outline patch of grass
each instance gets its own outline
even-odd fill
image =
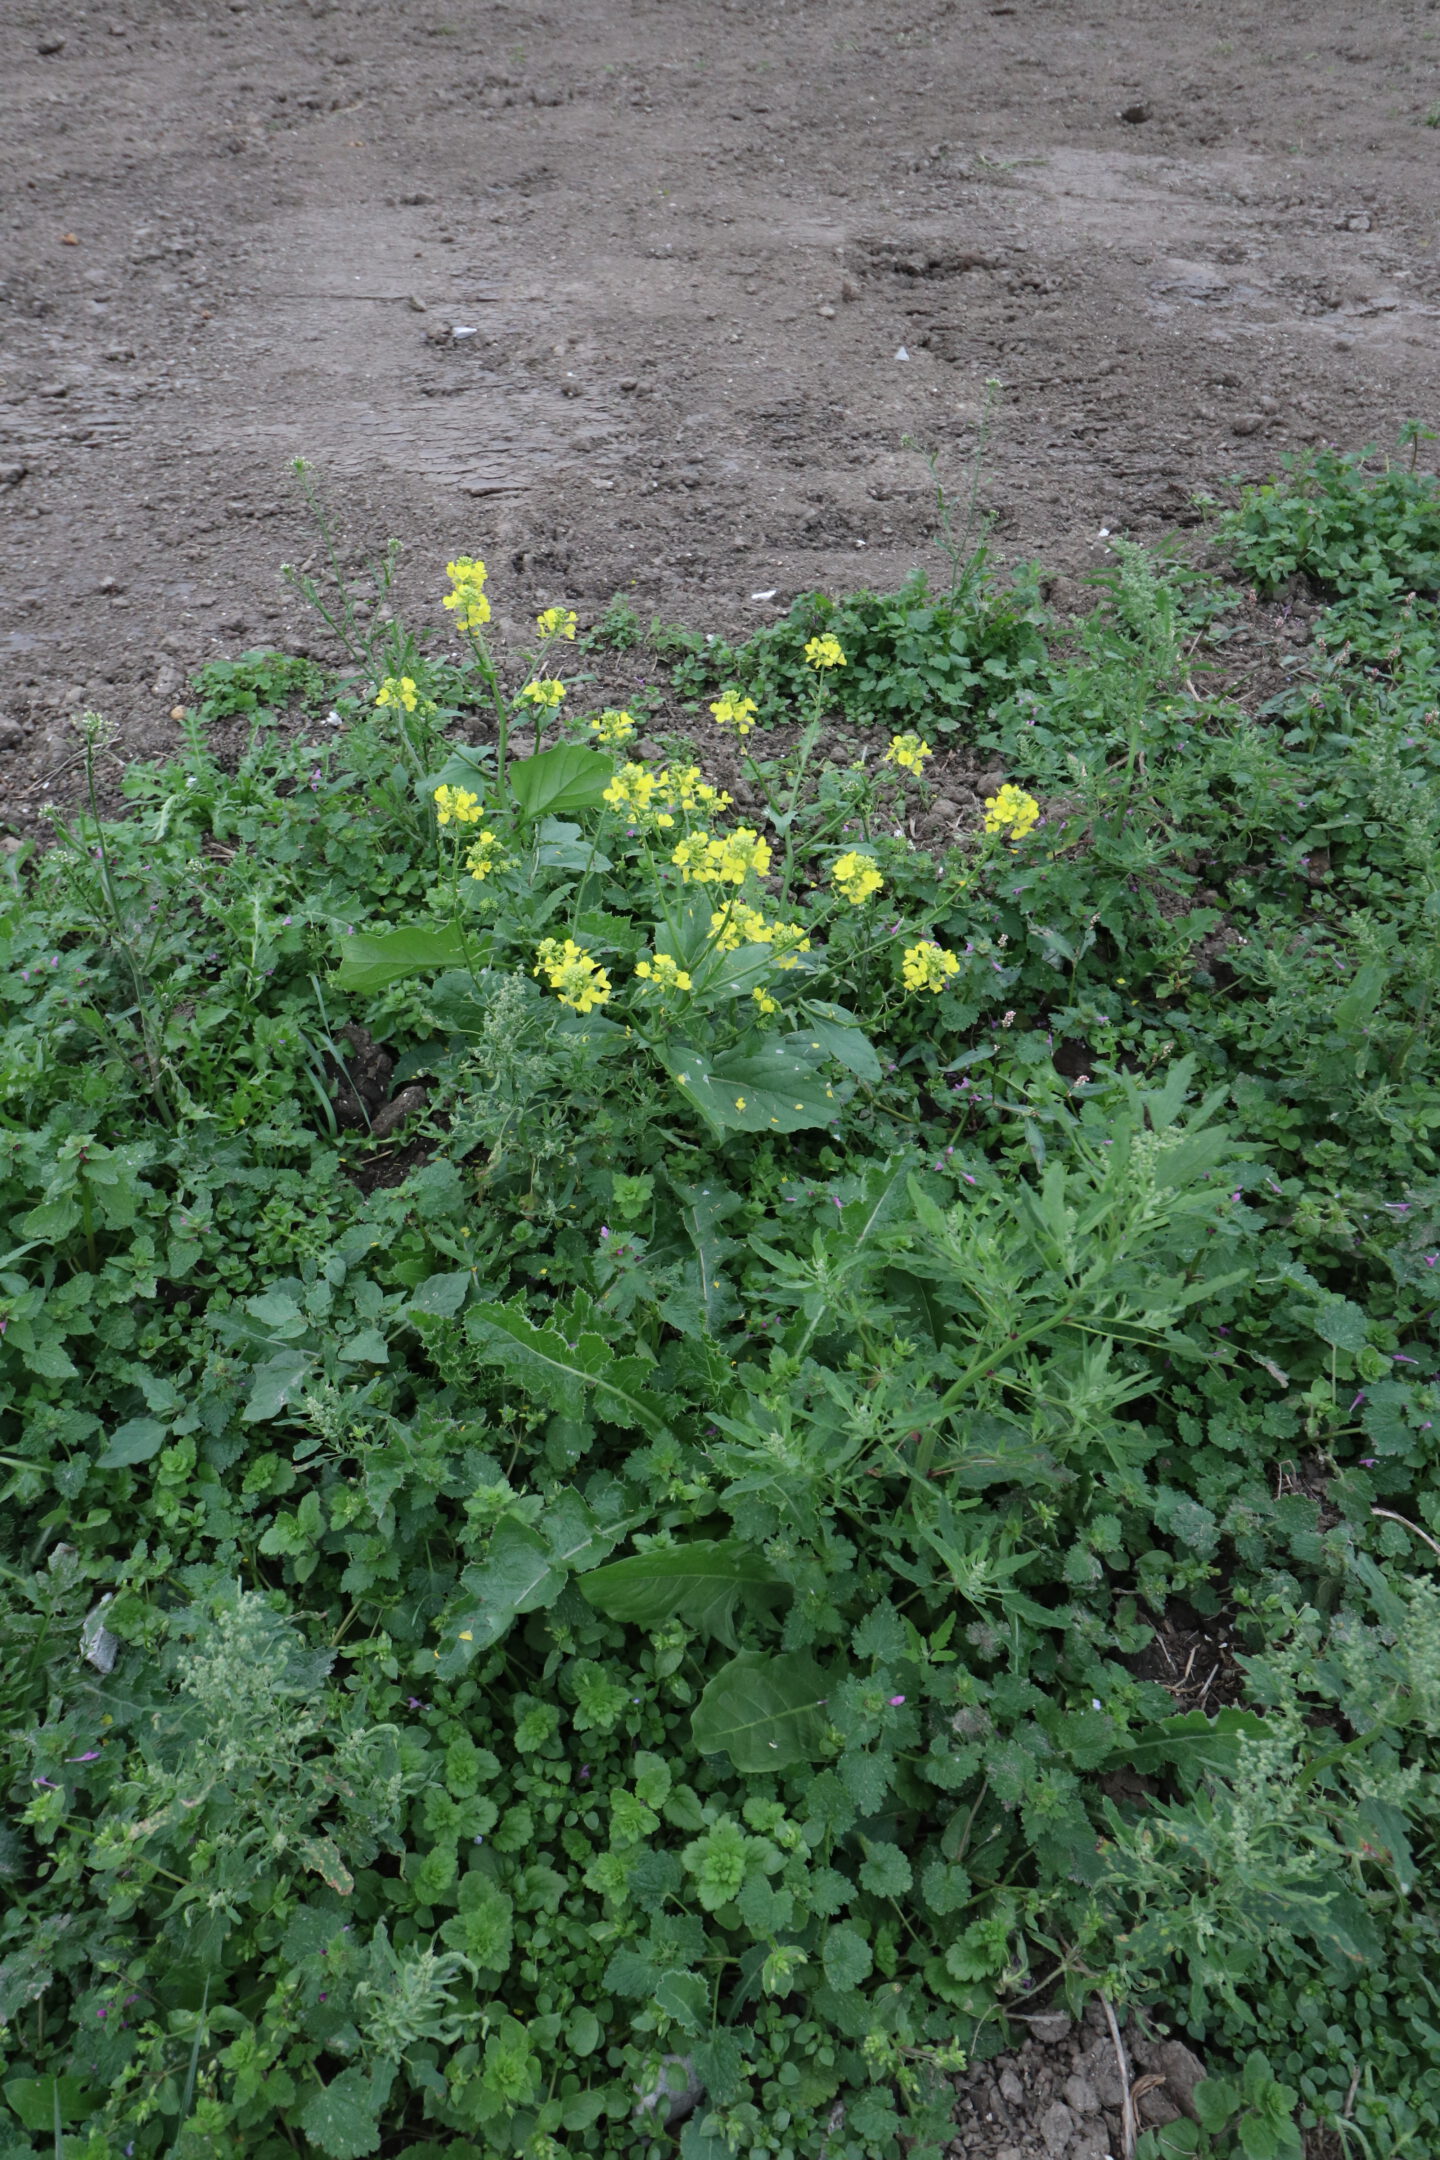
[[[575,618],[549,610],[514,665],[490,651],[484,567],[457,558],[447,601],[467,657],[440,665],[395,624],[309,741],[300,722],[331,685],[274,654],[209,669],[179,757],[126,772],[127,815],[74,814],[45,851],[8,857],[0,901],[0,1499],[4,2088],[14,2160],[68,2139],[86,2154],[471,2155],[890,2160],[944,2145],[954,2068],[998,2051],[1017,2005],[1139,2002],[1209,2055],[1199,2124],[1147,2135],[1144,2153],[1293,2154],[1301,2125],[1419,2153],[1440,2133],[1435,1981],[1440,1179],[1435,950],[1440,824],[1433,601],[1398,574],[1429,542],[1427,496],[1342,463],[1243,503],[1228,531],[1242,574],[1340,564],[1338,501],[1366,539],[1300,681],[1258,713],[1196,688],[1194,651],[1224,592],[1124,546],[1094,614],[1054,643],[1027,587],[807,602],[744,648],[669,641],[703,741],[729,729],[758,807],[740,819],[684,737],[642,762],[630,714],[576,712]],[[1010,776],[953,846],[917,843],[944,732]],[[1210,1631],[1235,1659],[1223,1704],[1144,1661],[1164,1613]],[[834,716],[872,722],[871,749],[835,770],[821,747]],[[211,750],[211,722],[242,711],[254,728],[233,772]],[[668,2130],[656,2095],[684,2076],[699,2102]]]

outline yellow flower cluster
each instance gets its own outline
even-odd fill
[[[604,790],[603,800],[638,824],[656,830],[672,830],[680,814],[718,814],[731,805],[732,797],[702,781],[699,766],[679,766],[654,773],[639,763],[627,763]]]
[[[832,634],[827,633],[810,639],[804,649],[804,658],[814,669],[823,670],[846,665],[846,657],[838,639]]]
[[[542,707],[552,711],[559,706],[566,694],[565,684],[552,679],[535,679],[523,686],[519,695],[537,707]]]
[[[503,843],[498,835],[486,827],[477,834],[465,857],[466,866],[475,880],[481,881],[494,872],[510,867],[514,859],[505,853]]]
[[[475,632],[491,619],[491,606],[483,590],[487,575],[484,560],[462,556],[446,565],[446,573],[452,584],[452,591],[444,600],[444,607],[456,614],[457,627],[466,632]]]
[[[475,794],[463,788],[441,785],[434,790],[437,822],[442,827],[454,822],[462,825],[478,823],[485,814]]]
[[[543,639],[561,637],[572,640],[576,637],[577,617],[575,611],[556,606],[544,610],[537,618],[537,627]]]
[[[543,974],[561,1002],[583,1016],[610,999],[611,989],[608,973],[572,939],[545,938],[537,948],[537,963],[532,972],[538,977]]]
[[[903,982],[907,990],[940,993],[950,978],[958,974],[960,964],[955,955],[929,940],[923,940],[904,950],[902,965]]]
[[[780,1009],[777,1001],[761,988],[756,988],[751,992],[752,999],[757,1005],[762,1015],[768,1016]]]
[[[742,738],[752,731],[758,708],[752,699],[726,693],[709,708],[718,726],[724,729],[733,729]]]
[[[930,745],[915,732],[906,732],[892,737],[883,762],[910,772],[917,777],[921,775],[924,763],[933,753]]]
[[[841,896],[852,905],[861,905],[883,889],[884,880],[872,856],[856,851],[841,855],[832,866],[832,880]]]
[[[744,944],[766,944],[776,948],[779,966],[788,970],[796,965],[795,955],[810,950],[810,941],[801,923],[768,923],[760,910],[743,903],[734,903],[729,909],[711,913],[710,924],[716,950],[723,953],[732,951]]]
[[[625,710],[607,709],[596,719],[591,720],[590,729],[602,746],[618,748],[633,739],[637,731],[637,725],[633,717]]]
[[[743,884],[748,874],[764,877],[770,868],[771,851],[767,842],[753,828],[737,827],[731,834],[712,836],[702,831],[683,839],[672,853],[671,862],[681,870],[683,882]]]
[[[662,994],[673,991],[690,991],[693,981],[688,971],[682,969],[671,955],[657,952],[653,960],[642,960],[637,963],[635,972],[649,990]]]
[[[1035,798],[1012,784],[1006,782],[996,796],[985,799],[984,831],[988,834],[1005,833],[1014,842],[1026,837],[1039,819],[1039,805]]]
[[[414,712],[420,700],[415,680],[405,675],[399,679],[387,676],[380,684],[375,697],[376,708],[399,707],[408,712]]]

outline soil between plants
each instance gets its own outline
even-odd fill
[[[594,614],[618,591],[638,609],[735,634],[773,619],[803,589],[893,588],[917,563],[941,577],[924,445],[963,509],[991,378],[999,380],[979,491],[997,562],[1042,559],[1057,608],[1081,607],[1111,532],[1147,537],[1196,520],[1192,495],[1232,474],[1260,477],[1306,443],[1388,444],[1405,418],[1433,419],[1439,323],[1440,10],[1434,0],[1392,0],[1385,11],[1163,0],[567,0],[566,6],[423,0],[115,0],[109,8],[13,0],[0,23],[0,705],[0,823],[13,839],[74,788],[72,715],[91,705],[120,722],[124,758],[167,748],[191,668],[254,644],[341,658],[278,577],[317,548],[286,463],[306,456],[357,545],[404,540],[400,607],[433,622],[448,555],[485,555],[503,630],[555,600]],[[1034,2044],[964,2082],[956,2152],[1074,2155],[1113,2148],[1113,2126],[1062,2099],[1083,2042],[1050,2061]],[[1282,608],[1255,623],[1268,652],[1309,633]]]

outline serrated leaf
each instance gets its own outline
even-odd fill
[[[1311,1327],[1319,1338],[1327,1344],[1351,1353],[1357,1353],[1366,1347],[1368,1340],[1366,1316],[1361,1308],[1341,1296],[1333,1295],[1322,1298],[1309,1316]]]
[[[555,1326],[536,1327],[517,1306],[488,1303],[473,1307],[466,1317],[466,1330],[484,1360],[501,1365],[523,1390],[563,1416],[578,1417],[589,1412],[625,1429],[657,1435],[667,1430],[664,1404],[643,1385],[653,1369],[638,1357],[616,1357],[603,1336],[584,1327],[572,1341]]]
[[[357,933],[342,939],[335,981],[341,990],[368,997],[407,977],[463,967],[467,957],[459,930],[453,925],[442,928],[407,926],[376,933]]]
[[[164,1444],[168,1427],[151,1417],[130,1420],[116,1428],[103,1451],[96,1460],[96,1468],[101,1469],[134,1466],[151,1460]]]
[[[595,1570],[578,1586],[588,1602],[608,1617],[651,1629],[677,1617],[735,1649],[734,1619],[738,1607],[749,1602],[771,1604],[791,1594],[790,1587],[759,1554],[739,1540],[692,1541],[678,1549],[634,1555]]]
[[[1182,1713],[1141,1729],[1105,1760],[1106,1769],[1127,1767],[1143,1774],[1167,1767],[1176,1768],[1187,1783],[1193,1783],[1204,1770],[1234,1773],[1243,1739],[1263,1737],[1266,1723],[1255,1713],[1230,1706],[1210,1717],[1198,1709]]]
[[[719,1185],[676,1185],[674,1189],[681,1203],[680,1220],[695,1253],[694,1292],[706,1328],[713,1334],[735,1310],[735,1293],[722,1274],[722,1262],[738,1248],[736,1241],[723,1235],[718,1226],[743,1205],[740,1196]]]
[[[831,1084],[816,1070],[811,1057],[791,1046],[801,1039],[769,1036],[746,1052],[712,1053],[674,1042],[657,1047],[656,1056],[677,1086],[717,1135],[729,1131],[792,1131],[829,1124],[841,1109]]]
[[[486,1561],[464,1569],[460,1583],[474,1603],[451,1615],[436,1669],[447,1678],[464,1669],[471,1659],[503,1638],[517,1617],[551,1604],[564,1586],[569,1571],[556,1562],[552,1547],[533,1527],[513,1521],[504,1521],[496,1528]]]
[[[515,762],[508,767],[508,786],[523,815],[533,820],[548,813],[557,816],[601,808],[605,789],[614,776],[614,761],[596,751],[579,745],[562,745]]]
[[[741,1773],[775,1772],[796,1762],[821,1760],[829,1720],[826,1708],[833,1683],[807,1651],[772,1654],[744,1650],[710,1680],[692,1716],[692,1737],[701,1753],[726,1753]]]
[[[370,2074],[358,2067],[350,2067],[312,2095],[298,2116],[298,2123],[308,2139],[333,2160],[358,2160],[375,2151],[381,2142],[377,2105]]]
[[[857,1929],[843,1922],[830,1928],[826,1935],[822,1952],[822,1959],[827,1979],[832,1987],[843,1990],[854,1988],[867,1978],[873,1967],[873,1955],[869,1945]]]

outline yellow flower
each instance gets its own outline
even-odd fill
[[[556,606],[544,610],[537,618],[537,628],[544,639],[559,637],[573,640],[576,634],[577,618],[575,611]]]
[[[532,972],[538,977],[543,973],[561,1002],[583,1016],[610,999],[611,989],[608,974],[572,939],[545,938],[537,948],[537,963]]]
[[[673,795],[677,807],[687,813],[698,809],[713,814],[730,807],[733,797],[702,781],[699,767],[692,765],[663,769],[659,776],[660,785]]]
[[[844,652],[837,638],[829,633],[809,639],[804,649],[804,657],[811,666],[818,670],[826,670],[847,664]]]
[[[476,823],[485,815],[476,794],[462,788],[441,785],[435,789],[433,798],[436,806],[437,823],[443,827],[454,821],[462,825]]]
[[[922,940],[903,951],[902,972],[905,987],[911,991],[930,991],[938,994],[945,986],[948,980],[959,972],[960,963],[955,955],[929,940]]]
[[[1012,841],[1022,840],[1031,830],[1039,818],[1039,806],[1036,799],[1010,783],[1005,783],[996,796],[985,799],[984,831],[988,834],[1006,833]]]
[[[707,833],[701,831],[683,838],[671,855],[671,862],[680,869],[684,882],[710,883],[719,881],[719,872],[712,858],[711,849],[720,843],[713,843]]]
[[[762,1015],[769,1016],[779,1009],[777,1001],[766,993],[763,989],[757,988],[752,991],[752,998],[757,1005]]]
[[[771,850],[768,843],[754,828],[737,827],[733,833],[707,844],[717,863],[721,880],[740,886],[751,872],[762,878],[768,873],[771,860]]]
[[[513,859],[504,854],[503,844],[498,835],[485,828],[476,837],[465,856],[466,866],[475,880],[481,881],[493,872],[510,867]]]
[[[566,695],[565,685],[553,679],[534,679],[521,688],[520,696],[530,701],[533,705],[551,710],[557,708]]]
[[[381,682],[374,701],[377,708],[402,707],[408,712],[414,712],[419,702],[417,687],[415,681],[407,675],[398,679],[388,676]]]
[[[853,905],[860,905],[882,890],[884,881],[872,856],[852,851],[840,856],[833,865],[831,873],[832,879],[842,897]]]
[[[469,633],[479,629],[491,619],[491,606],[483,591],[487,573],[483,560],[461,556],[446,565],[446,572],[452,583],[452,591],[444,600],[445,608],[456,613],[457,627]]]
[[[605,788],[602,800],[638,824],[664,829],[674,826],[674,818],[661,796],[661,778],[640,764],[627,763]]]
[[[743,1112],[747,1106],[746,1098],[742,1096],[738,1096],[735,1100],[735,1108],[739,1111]]]
[[[637,963],[635,972],[648,988],[661,994],[674,990],[689,991],[693,981],[688,971],[682,969],[671,955],[657,952],[653,960],[643,960]]]
[[[709,708],[717,724],[723,729],[732,728],[742,738],[754,729],[757,708],[755,702],[751,699],[727,693]]]
[[[601,745],[618,748],[632,740],[637,731],[636,722],[626,710],[606,709],[597,719],[591,719],[590,728]]]
[[[893,736],[883,762],[908,771],[917,776],[921,775],[923,764],[933,753],[930,745],[913,731]]]
[[[760,910],[743,903],[733,903],[729,909],[712,912],[710,924],[716,950],[723,953],[732,951],[744,944],[767,944],[776,950],[779,967],[786,969],[795,967],[797,953],[810,950],[810,942],[803,925],[796,923],[767,923]]]

